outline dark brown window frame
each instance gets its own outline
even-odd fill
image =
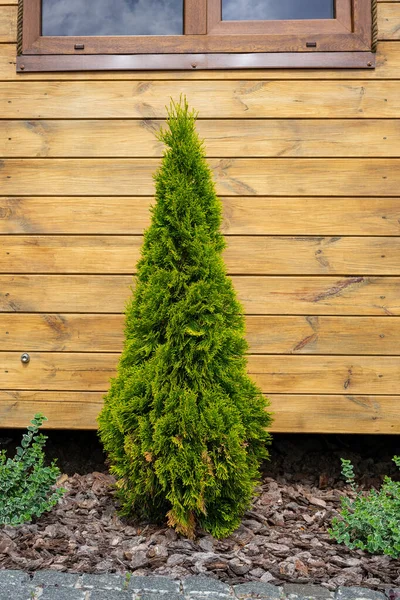
[[[111,36],[107,37],[41,36],[41,0],[23,0],[20,54],[17,58],[17,72],[48,71],[116,70],[161,70],[261,68],[374,68],[372,4],[377,0],[335,0],[335,19],[279,21],[221,21],[222,0],[184,0],[184,34],[177,36]]]

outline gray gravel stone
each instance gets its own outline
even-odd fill
[[[92,589],[121,591],[126,589],[126,579],[123,575],[113,574],[101,574],[97,575],[93,574],[84,574],[79,580],[78,584],[80,588]]]
[[[377,591],[359,587],[339,587],[335,593],[335,600],[385,600],[385,595]]]
[[[60,588],[50,587],[43,590],[43,594],[40,596],[40,600],[86,600],[87,595],[84,590],[73,589],[69,588]]]
[[[323,599],[330,599],[333,595],[328,589],[321,586],[309,584],[284,584],[283,589],[284,593],[292,598],[313,598],[322,600]]]
[[[133,575],[129,580],[128,591],[138,593],[142,592],[162,594],[170,593],[171,594],[180,592],[180,586],[179,582],[162,576],[137,576]]]
[[[193,577],[189,577],[182,580],[184,594],[191,598],[194,596],[212,598],[227,598],[232,597],[232,590],[228,585],[218,580],[213,579],[209,577],[199,576],[195,576]]]
[[[35,572],[32,581],[32,585],[38,586],[49,587],[47,586],[74,588],[80,578],[79,574],[70,573],[66,573],[53,570],[43,570]]]
[[[248,582],[250,583],[241,584],[234,587],[234,592],[237,598],[249,598],[272,599],[280,599],[282,596],[280,588],[267,583],[255,582]]]
[[[30,578],[25,572],[17,570],[0,570],[0,585],[16,585],[30,582]]]

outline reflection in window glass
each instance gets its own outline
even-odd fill
[[[183,33],[183,0],[42,0],[42,36],[106,36],[129,35],[178,35]]]
[[[334,0],[222,0],[222,16],[223,20],[284,20],[307,19],[325,19],[334,18]]]

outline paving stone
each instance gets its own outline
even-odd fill
[[[212,598],[228,598],[233,596],[232,588],[226,584],[218,580],[209,577],[199,576],[192,577],[188,577],[182,580],[184,594],[192,598],[194,596]]]
[[[30,582],[30,578],[25,572],[17,570],[0,570],[0,585],[5,584],[13,585],[17,585]]]
[[[234,586],[234,592],[237,598],[243,599],[247,598],[274,599],[280,599],[282,595],[280,588],[267,583],[257,582],[250,582],[248,583],[242,584]]]
[[[143,593],[136,597],[141,599],[139,600],[160,600],[160,594],[158,593]],[[184,595],[172,593],[162,594],[162,600],[185,600],[185,599]]]
[[[49,587],[44,589],[42,595],[40,595],[40,600],[86,600],[87,596],[86,591],[79,589]]]
[[[122,591],[102,590],[94,590],[90,592],[90,600],[132,600],[133,597],[132,593]]]
[[[70,573],[66,573],[53,570],[44,570],[35,572],[31,583],[37,586],[41,586],[48,587],[48,586],[74,588],[80,578],[79,574]]]
[[[142,592],[162,594],[170,593],[171,594],[180,592],[180,585],[179,581],[174,580],[161,576],[138,576],[132,575],[129,581],[128,589],[129,591],[138,593]]]
[[[385,600],[386,598],[384,594],[374,590],[358,587],[341,587],[336,590],[335,595],[335,600]]]
[[[83,574],[79,580],[78,585],[81,588],[92,589],[121,591],[126,590],[127,585],[126,584],[127,581],[125,576],[116,574],[101,574],[97,575],[93,574]]]
[[[4,584],[0,583],[0,600],[33,600],[34,596],[34,589],[30,586],[24,585]]]
[[[309,584],[283,584],[283,592],[288,596],[292,598],[300,598],[304,599],[309,598],[313,598],[323,600],[333,597],[333,595],[328,589],[321,586]]]

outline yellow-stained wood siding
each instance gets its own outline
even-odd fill
[[[305,158],[318,156],[323,157],[399,157],[400,123],[398,119],[336,119],[332,120],[316,119],[282,119],[266,120],[216,119],[199,121],[197,128],[200,136],[204,139],[208,157],[296,157]],[[160,157],[163,150],[162,145],[155,137],[155,133],[164,122],[155,119],[79,120],[79,128],[74,120],[33,120],[3,120],[4,134],[0,140],[0,158],[20,157],[27,158],[78,158],[82,157],[121,158]]]
[[[384,317],[365,317],[284,315],[264,316],[246,316],[247,337],[250,352],[260,354],[268,353],[287,354],[322,354],[395,355],[398,351],[398,341],[400,334],[400,320],[391,320]],[[124,317],[120,314],[65,314],[43,313],[39,314],[3,313],[0,317],[0,334],[3,338],[2,350],[19,351],[26,341],[26,332],[31,331],[30,351],[72,352],[122,352]]]
[[[347,81],[326,80],[314,81],[312,86],[297,80],[252,81],[236,80],[146,81],[114,81],[112,85],[105,81],[82,81],[4,82],[0,90],[0,114],[5,118],[31,119],[66,118],[74,119],[101,118],[165,118],[165,104],[170,97],[185,94],[191,105],[196,106],[202,117],[210,119],[227,118],[277,118],[397,118],[400,108],[400,81],[394,80],[387,81],[384,86],[377,80],[354,81],[350,86]],[[215,102],[210,102],[210,97],[215,98]]]
[[[379,1],[379,41],[376,70],[269,70],[170,72],[41,73],[17,75],[15,71],[17,0],[0,3],[0,427],[24,427],[37,410],[47,415],[49,428],[93,428],[122,346],[124,318],[122,314],[134,282],[135,267],[154,192],[152,177],[163,150],[153,134],[163,122],[169,97],[184,93],[200,114],[198,125],[223,203],[226,264],[246,313],[250,373],[270,398],[275,416],[273,431],[400,433],[400,1]],[[28,350],[31,362],[22,366],[19,355]]]
[[[239,158],[235,159],[210,159],[210,165],[213,170],[218,194],[225,195],[243,195],[256,196],[260,195],[293,196],[327,195],[334,196],[395,196],[399,194],[400,184],[400,158],[383,159],[301,158]],[[131,195],[134,180],[135,192],[140,195],[152,195],[154,191],[153,175],[159,164],[159,159],[148,158],[134,159],[95,159],[89,158],[77,159],[31,159],[2,159],[2,167],[0,171],[0,185],[5,195],[31,195],[33,189],[40,195]]]
[[[222,197],[224,218],[223,233],[235,235],[341,235],[400,236],[399,207],[400,197],[318,197],[260,197]],[[146,197],[40,197],[18,197],[2,196],[0,200],[0,234],[117,234],[121,235],[140,234],[150,223],[150,208],[155,199]]]
[[[301,273],[307,275],[342,274],[352,272],[368,274],[400,275],[400,237],[327,237],[249,236],[227,236],[227,247],[224,253],[224,257],[228,273],[239,275],[251,272],[256,275],[294,275]],[[9,238],[6,245],[0,249],[0,273],[81,273],[94,274],[131,273],[135,271],[135,264],[139,260],[142,243],[142,236],[58,236],[16,235]]]

